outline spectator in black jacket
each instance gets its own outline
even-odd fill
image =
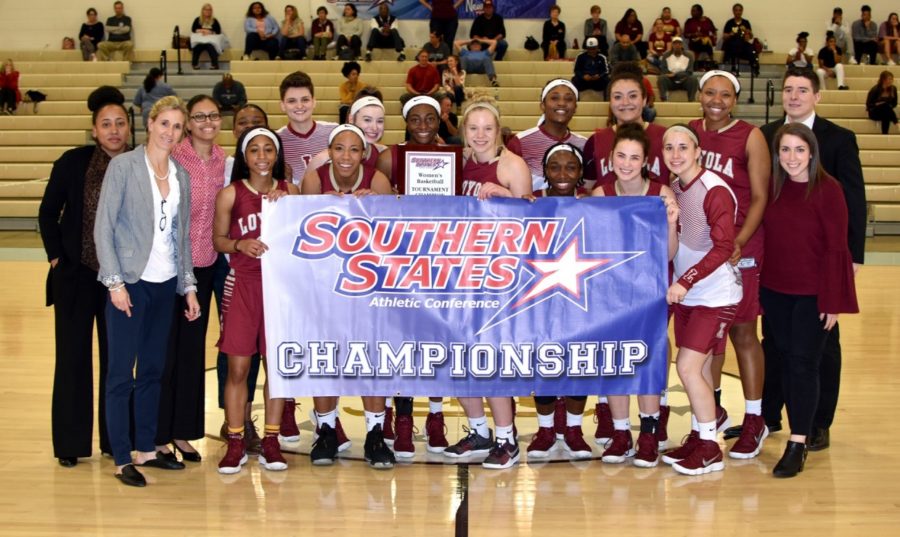
[[[365,61],[371,61],[372,57],[372,50],[376,48],[393,48],[398,54],[397,61],[405,61],[406,57],[404,53],[405,44],[398,31],[398,19],[390,13],[390,7],[386,4],[379,4],[378,15],[372,18],[370,36],[366,48]]]
[[[574,75],[572,82],[580,92],[587,90],[594,90],[600,92],[605,92],[609,78],[608,76],[609,72],[607,58],[599,52],[599,43],[597,38],[593,37],[588,37],[584,43],[585,51],[577,57],[574,68]]]
[[[93,8],[89,8],[86,13],[88,21],[83,23],[79,32],[80,47],[84,61],[97,61],[96,51],[99,43],[103,41],[105,31],[102,23],[98,21],[97,11]]]
[[[494,61],[502,61],[509,44],[505,41],[506,31],[503,17],[495,13],[494,9],[493,0],[484,0],[483,5],[483,12],[474,19],[470,32],[470,38],[482,41],[489,40],[497,40],[496,49]]]
[[[193,20],[191,32],[205,36],[218,35],[222,33],[220,25],[216,18],[213,15],[213,9],[210,3],[205,3],[201,9],[201,15]],[[197,70],[199,66],[199,58],[204,51],[208,53],[212,65],[212,69],[218,69],[218,51],[212,43],[198,43],[192,47],[192,67]]]
[[[213,97],[218,104],[223,113],[234,113],[248,102],[245,89],[242,83],[233,79],[233,76],[229,73],[224,73],[222,80],[215,85],[212,92]]]
[[[566,29],[565,25],[559,18],[562,9],[558,5],[554,5],[549,8],[549,19],[545,21],[543,26],[541,47],[543,50],[545,60],[554,59],[564,59],[566,50]],[[551,55],[551,49],[555,50],[555,55]]]

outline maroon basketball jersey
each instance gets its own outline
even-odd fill
[[[332,179],[330,171],[332,164],[329,162],[319,166],[316,170],[317,174],[320,180],[321,189],[321,193],[335,192],[339,190],[338,186]],[[360,168],[361,173],[358,178],[357,182],[348,190],[342,191],[343,193],[348,194],[360,189],[370,189],[373,176],[375,175],[376,169],[372,167],[361,165]]]
[[[463,178],[461,195],[468,196],[477,196],[483,184],[488,183],[501,184],[497,178],[497,169],[499,161],[499,156],[486,163],[480,163],[473,157],[466,159],[463,168]]]
[[[647,193],[644,195],[649,196],[659,196],[661,193],[662,184],[654,181],[650,181]],[[602,184],[602,188],[605,196],[618,196],[615,186],[616,185],[615,181],[611,183]]]
[[[233,240],[258,239],[260,234],[262,195],[252,189],[245,179],[231,184],[235,187],[235,198],[231,213],[231,226],[229,232],[229,238]],[[260,260],[237,252],[230,255],[230,267],[237,272],[250,272],[261,273],[261,267]],[[278,180],[276,188],[287,192],[287,183],[282,180]]]
[[[587,143],[593,150],[595,177],[585,177],[590,180],[596,180],[598,185],[602,185],[616,181],[610,157],[616,132],[610,127],[596,130]],[[650,173],[651,181],[667,184],[669,180],[669,171],[664,162],[662,154],[664,127],[651,123],[645,129],[649,142],[650,149],[647,161],[647,167]]]
[[[532,195],[536,198],[549,197],[554,197],[549,192],[549,186],[548,188],[539,190],[535,190]],[[574,197],[578,197],[586,195],[587,193],[583,188],[577,187],[574,193]]]

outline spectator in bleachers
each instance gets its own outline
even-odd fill
[[[657,19],[654,23],[653,31],[648,35],[647,42],[648,48],[647,57],[647,61],[658,70],[660,68],[662,56],[671,49],[671,43],[672,37],[664,31],[664,25],[661,19]]]
[[[453,145],[463,145],[459,136],[458,123],[458,118],[456,114],[451,111],[453,103],[451,95],[444,93],[439,93],[435,96],[440,105],[440,122],[438,134],[444,144]]]
[[[497,80],[495,68],[493,64],[492,55],[496,49],[497,42],[493,40],[482,41],[477,39],[469,40],[457,40],[454,44],[454,50],[459,56],[462,68],[469,74],[486,74],[492,86],[499,87]],[[483,46],[487,44],[487,49]]]
[[[680,24],[671,14],[671,9],[668,7],[663,7],[659,20],[663,21],[663,30],[672,37],[681,36],[682,34],[682,29]]]
[[[338,57],[344,59],[350,59],[357,60],[361,58],[362,37],[364,26],[362,20],[358,18],[358,11],[354,4],[348,3],[344,5],[343,16],[337,19],[336,27]]]
[[[218,21],[213,15],[213,8],[211,4],[207,3],[202,6],[200,16],[196,17],[193,22],[191,28],[192,34],[196,34],[203,37],[197,40],[202,42],[194,43],[192,47],[192,65],[193,69],[199,69],[199,60],[202,53],[206,51],[209,56],[212,69],[219,69],[218,61],[219,51],[215,45],[202,38],[208,38],[212,36],[220,36],[222,33],[221,27]]]
[[[245,18],[244,29],[246,34],[243,60],[249,60],[252,52],[256,50],[264,50],[268,55],[270,60],[274,60],[278,53],[280,28],[276,20],[269,13],[261,2],[253,2],[249,7]]]
[[[871,8],[867,5],[863,5],[861,9],[861,18],[852,24],[852,36],[855,54],[855,59],[857,63],[863,63],[862,56],[867,54],[868,58],[868,64],[873,65],[877,63],[878,41],[878,27],[871,19]]]
[[[86,11],[87,18],[87,22],[82,24],[79,34],[80,47],[84,61],[97,61],[97,57],[96,53],[98,45],[103,41],[104,35],[104,27],[102,23],[98,21],[98,17],[96,9],[92,7]]]
[[[611,54],[617,58],[613,62],[632,59],[633,52],[628,52],[629,47],[635,49],[638,55],[638,60],[645,58],[647,55],[647,43],[643,41],[644,33],[643,26],[634,9],[629,8],[615,27],[615,34],[616,42],[613,46],[613,50]],[[620,50],[626,51],[623,53],[618,51]]]
[[[0,69],[0,113],[8,115],[15,113],[19,103],[22,99],[21,93],[19,89],[19,72],[16,70],[12,59],[7,59]]]
[[[457,10],[464,0],[422,0],[418,1],[431,12],[429,30],[436,32],[448,43],[454,43],[458,26],[458,15]]]
[[[447,42],[443,40],[442,36],[439,32],[432,30],[429,35],[429,42],[424,45],[422,49],[429,53],[429,62],[437,68],[439,72],[443,72],[448,62],[448,59],[452,54],[450,46]]]
[[[344,62],[341,73],[347,80],[339,86],[339,124],[343,124],[347,123],[347,117],[351,106],[355,100],[358,91],[367,85],[360,80],[361,67],[359,63],[355,61]]]
[[[845,85],[843,59],[843,51],[837,46],[835,36],[830,30],[826,35],[826,45],[819,51],[817,56],[818,66],[816,72],[820,82],[820,87],[825,88],[825,78],[835,78],[837,82],[839,90],[848,90],[849,88]]]
[[[844,53],[844,57],[852,64],[857,64],[856,59],[854,56],[853,42],[849,26],[843,22],[843,15],[842,8],[836,7],[833,11],[833,15],[830,23],[825,30],[833,32],[836,40],[836,44]]]
[[[880,25],[878,36],[879,42],[883,56],[887,64],[891,66],[895,65],[894,56],[900,53],[900,20],[897,13],[891,12],[887,20]]]
[[[545,60],[556,59],[564,59],[566,50],[566,29],[565,25],[559,18],[561,11],[561,6],[554,5],[549,8],[549,19],[545,21],[543,26],[541,48],[542,48]]]
[[[702,6],[698,4],[694,4],[691,8],[691,17],[684,23],[684,36],[687,40],[689,50],[694,54],[696,62],[702,66],[704,71],[712,68],[716,68],[713,58],[713,47],[715,46],[717,38],[717,30],[713,22],[703,14],[703,10]]]
[[[307,42],[305,36],[305,27],[302,19],[298,16],[297,9],[294,5],[286,5],[284,9],[284,20],[282,21],[280,30],[281,36],[279,51],[279,55],[282,59],[299,60],[303,60],[306,54]]]
[[[689,103],[694,101],[699,85],[696,77],[693,72],[694,66],[694,58],[692,53],[684,50],[684,42],[682,37],[674,37],[672,43],[671,50],[663,55],[661,63],[661,73],[658,79],[658,86],[661,101],[667,101],[669,91],[676,89],[683,89],[687,91]]]
[[[872,120],[880,122],[882,134],[888,134],[889,130],[891,124],[898,125],[898,118],[894,109],[898,103],[898,89],[893,85],[894,81],[893,74],[889,71],[881,71],[878,83],[869,90],[866,101],[866,108],[868,116]]]
[[[150,69],[148,74],[143,81],[142,87],[138,89],[133,101],[134,105],[140,108],[145,128],[146,128],[150,112],[154,104],[160,99],[166,96],[176,96],[176,93],[170,85],[162,81],[163,77],[163,73],[159,68],[155,67]]]
[[[324,6],[320,6],[316,12],[318,17],[311,23],[311,32],[313,43],[313,60],[323,60],[326,58],[327,46],[333,40],[335,33],[335,29],[333,23],[327,18],[328,12]]]
[[[788,53],[785,64],[789,67],[794,67],[813,70],[813,55],[807,50],[808,40],[808,32],[802,32],[797,35],[796,41],[797,46],[791,49]]]
[[[609,52],[608,31],[608,24],[606,20],[600,17],[602,11],[600,5],[593,5],[590,9],[591,17],[585,20],[584,25],[584,41],[586,42],[588,38],[593,37],[597,38],[600,54],[607,56]]]
[[[398,19],[391,14],[388,4],[379,4],[378,14],[371,20],[371,29],[366,52],[365,59],[368,63],[372,58],[371,53],[374,48],[393,48],[398,54],[397,61],[405,61],[406,57],[404,51],[405,43],[399,33]]]
[[[506,30],[503,17],[495,12],[493,0],[484,0],[482,13],[477,16],[474,20],[470,32],[470,38],[482,41],[491,40],[497,40],[494,61],[502,61],[509,44],[505,41]]]
[[[453,97],[458,113],[460,112],[461,105],[465,98],[465,83],[466,71],[461,67],[459,57],[455,55],[451,55],[447,59],[446,69],[442,72],[442,89],[449,95]]]
[[[114,2],[114,16],[108,18],[105,25],[105,29],[108,35],[106,39],[98,44],[97,51],[98,60],[109,61],[115,52],[120,52],[125,60],[131,60],[133,55],[133,34],[132,19],[128,16],[124,14],[124,4],[120,1]]]
[[[439,90],[441,81],[440,77],[435,66],[428,62],[428,52],[423,49],[417,55],[417,62],[408,72],[405,86],[407,93],[401,97],[401,102],[404,103],[413,97],[420,95],[432,96]]]
[[[572,81],[576,88],[581,92],[588,90],[592,90],[603,93],[606,89],[609,79],[609,66],[606,57],[600,53],[599,44],[599,39],[595,37],[590,37],[585,40],[584,44],[585,50],[576,58],[574,69],[574,74]]]
[[[731,72],[739,77],[738,61],[742,60],[747,61],[753,71],[758,71],[758,61],[756,51],[753,46],[752,26],[750,22],[742,17],[743,13],[743,5],[737,2],[732,8],[733,18],[727,21],[723,29],[723,38],[722,49],[724,53],[724,64],[731,63]]]
[[[245,88],[241,82],[234,80],[230,73],[224,73],[221,82],[216,83],[212,91],[213,98],[215,99],[223,113],[235,113],[247,103],[247,97]]]

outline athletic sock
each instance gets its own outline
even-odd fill
[[[429,399],[429,411],[431,414],[438,413],[442,412],[443,405],[443,401],[433,401]]]
[[[468,418],[470,429],[475,431],[478,435],[484,438],[490,438],[490,433],[489,429],[487,425],[487,420],[486,416],[482,416],[477,418]]]
[[[380,425],[383,429],[385,417],[385,412],[377,412],[364,411],[366,430],[368,432],[372,431],[376,425]]]
[[[608,404],[608,398],[604,396],[598,396],[599,400],[599,403],[604,404]]]
[[[264,424],[264,436],[277,436],[279,433],[280,425],[276,424]]]
[[[698,422],[699,430],[699,436],[701,440],[707,440],[716,441],[716,424],[715,420],[711,422]]]
[[[693,413],[691,416],[691,430],[694,431],[699,431],[699,425],[695,415]]]
[[[244,425],[240,427],[236,428],[229,427],[227,428],[228,432],[228,434],[239,434],[243,435],[245,429]],[[277,434],[277,430],[276,428],[276,432]]]
[[[756,400],[745,400],[745,413],[755,415],[761,415],[761,398]]]
[[[630,431],[630,419],[626,418],[627,419],[613,419],[614,429],[619,430]]]
[[[320,427],[325,424],[329,425],[333,430],[336,425],[337,413],[337,409],[324,413],[315,412],[317,424]]]
[[[660,405],[663,406],[667,406],[668,389],[662,391],[660,398]]]
[[[386,398],[385,399],[385,408],[392,408],[393,404],[393,398],[389,397],[388,397]]]
[[[721,407],[721,394],[722,396],[721,388],[718,388],[714,390],[714,395],[715,403],[716,407]]]
[[[512,425],[507,426],[495,426],[496,440],[505,440],[511,444],[515,443],[512,432],[513,430]]]
[[[652,414],[648,414],[639,412],[639,416],[641,419],[646,418],[652,418],[658,420],[660,416],[660,412],[658,411]]]
[[[542,414],[538,414],[538,423],[540,428],[552,428],[554,425],[554,413],[544,415]]]
[[[566,423],[567,427],[580,427],[583,422],[583,415],[580,413],[573,413],[566,411]]]

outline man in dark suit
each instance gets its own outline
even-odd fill
[[[761,129],[770,147],[777,129],[787,122],[800,122],[811,128],[818,142],[821,163],[826,172],[841,183],[848,208],[848,243],[856,272],[863,263],[867,214],[864,182],[855,133],[815,114],[815,107],[820,98],[818,77],[810,70],[789,67],[783,79],[782,102],[786,117],[765,125]],[[813,430],[808,438],[808,447],[812,451],[824,450],[829,444],[829,429],[834,418],[839,393],[841,362],[841,350],[839,338],[839,328],[837,323],[829,334],[820,368],[820,397]],[[781,412],[784,403],[780,379],[780,363],[771,341],[767,336],[764,322],[765,382],[762,414],[770,429],[780,429]],[[773,154],[777,154],[777,148],[772,148]]]

